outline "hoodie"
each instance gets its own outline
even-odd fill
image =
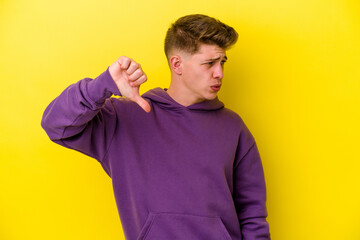
[[[121,95],[108,69],[95,79],[85,78],[71,85],[49,104],[44,113],[41,124],[51,140],[63,146],[83,153],[97,160],[111,178],[116,202],[126,240],[261,240],[270,239],[266,207],[266,193],[263,169],[255,140],[239,116],[225,107],[218,98],[198,103],[185,107],[175,101],[167,94],[166,89],[158,88],[150,90],[141,96],[150,103],[151,112],[147,113],[135,103],[125,98],[115,98],[111,95]]]

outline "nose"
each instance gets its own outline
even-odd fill
[[[214,69],[213,76],[215,79],[219,79],[220,80],[224,77],[223,72],[223,66],[221,64],[217,64],[215,68]]]

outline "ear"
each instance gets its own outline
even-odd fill
[[[181,75],[182,73],[182,58],[178,55],[175,55],[171,56],[169,63],[170,63],[170,67],[176,74]]]

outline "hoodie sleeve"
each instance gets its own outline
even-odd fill
[[[65,147],[76,150],[96,159],[101,163],[105,171],[110,175],[108,164],[102,160],[109,146],[116,127],[116,112],[113,103],[115,99],[110,98],[113,94],[120,95],[119,91],[109,72],[109,68],[95,79],[85,78],[69,86],[56,98],[47,106],[42,118],[41,125],[52,141]]]
[[[241,134],[237,150],[237,157],[234,169],[234,200],[241,229],[243,240],[270,240],[269,226],[266,220],[267,215],[266,202],[266,189],[263,168],[257,146],[250,132],[246,131]]]

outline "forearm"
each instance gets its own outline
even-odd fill
[[[120,95],[118,90],[107,69],[107,70],[95,79],[85,78],[71,85],[67,88],[55,99],[49,104],[44,113],[41,124],[51,140],[57,140],[73,136],[82,131],[86,126],[88,122],[92,120],[102,107],[106,99],[113,95],[111,94]]]
[[[236,206],[242,235],[244,240],[270,240],[269,226],[266,220],[267,215],[266,202],[266,189],[264,175],[261,161],[256,144],[254,143],[239,162],[234,171],[234,175],[235,183],[234,181],[235,193],[234,199]]]

